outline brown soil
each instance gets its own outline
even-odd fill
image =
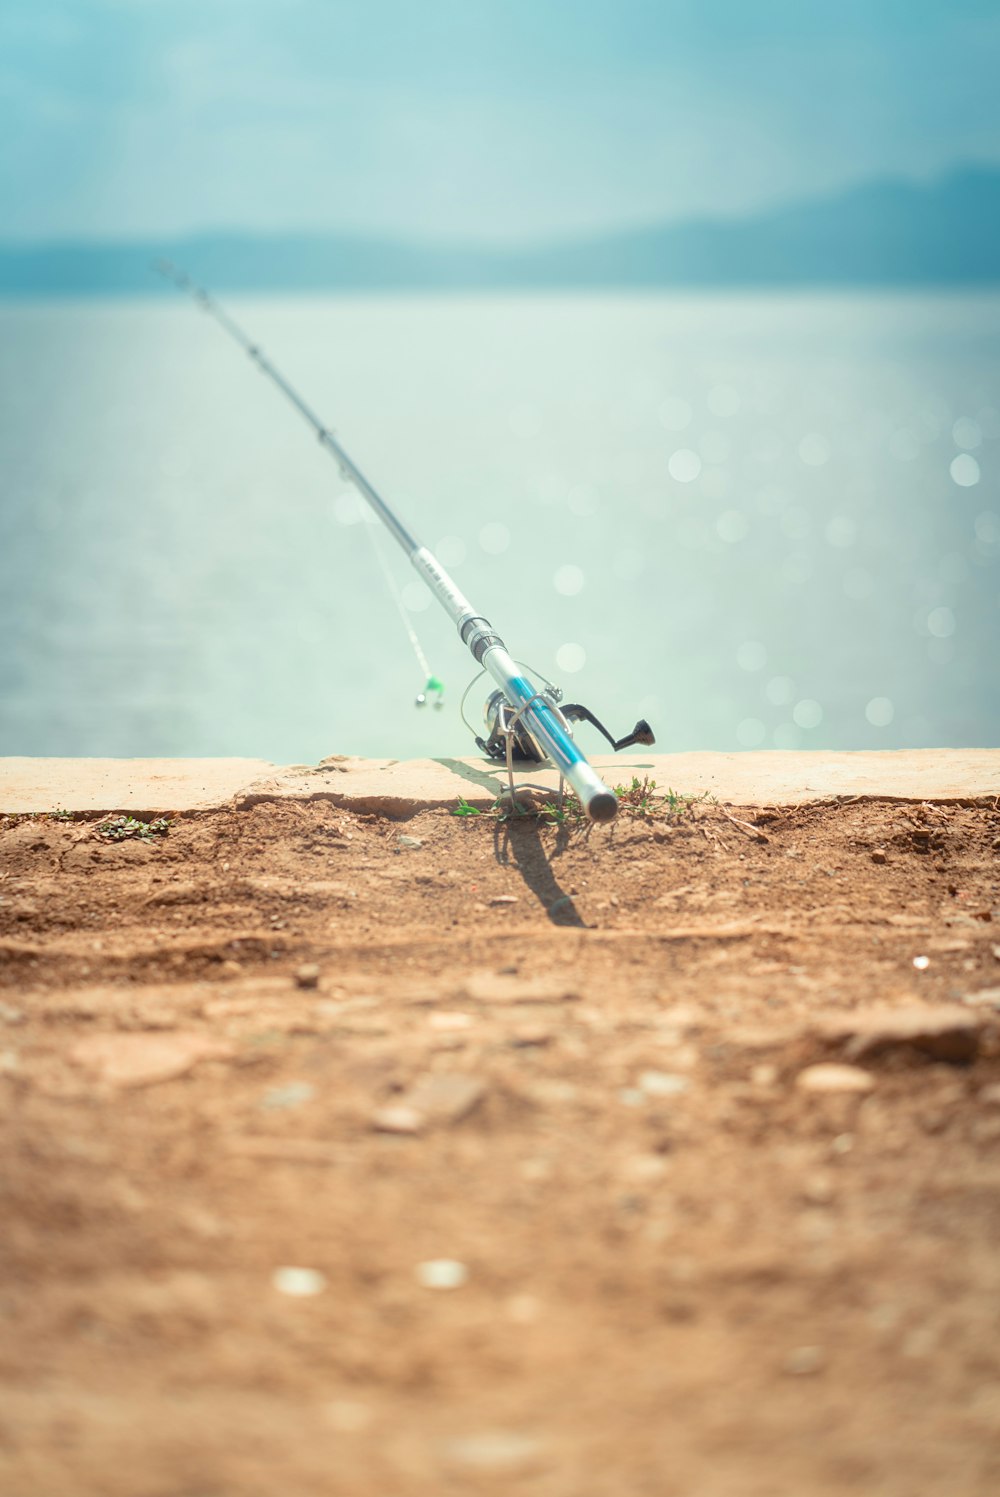
[[[703,806],[676,822],[630,819],[594,832],[428,811],[402,824],[314,803],[269,804],[178,819],[157,843],[103,841],[92,823],[21,819],[0,828],[0,1093],[5,1121],[0,1203],[0,1491],[12,1497],[400,1497],[506,1491],[558,1497],[995,1494],[1000,1481],[1000,1038],[1000,815],[996,808],[859,803],[760,812]],[[797,1077],[819,1061],[861,1066],[833,1076],[860,1091],[806,1090]],[[948,1004],[959,1036],[919,1035],[912,1008]],[[424,1282],[436,1259],[464,1265],[464,1283],[439,1289]],[[282,1292],[281,1266],[315,1270],[308,1297]],[[873,1004],[899,1007],[906,1033],[865,1012]]]

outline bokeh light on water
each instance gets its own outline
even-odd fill
[[[618,734],[646,715],[664,748],[825,748],[996,744],[1000,722],[1000,412],[1000,299],[990,295],[281,299],[234,302],[233,310],[336,430],[350,452],[525,660],[565,684]],[[387,537],[380,544],[433,667],[449,686],[445,711],[414,710],[419,671],[381,572],[364,511],[294,414],[214,330],[182,301],[4,307],[0,345],[3,499],[0,515],[0,752],[38,754],[246,754],[302,762],[340,751],[397,756],[470,752],[456,702],[473,671],[450,626]]]

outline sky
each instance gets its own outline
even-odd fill
[[[695,216],[739,215],[888,175],[924,180],[960,162],[1000,163],[1000,7],[995,0],[519,0],[3,0],[0,10],[0,239],[11,241],[169,237],[218,229],[339,232],[496,245],[547,240]]]

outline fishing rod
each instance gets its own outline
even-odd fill
[[[488,699],[485,710],[488,735],[476,738],[477,745],[492,759],[506,759],[513,789],[512,759],[540,763],[549,758],[576,793],[591,820],[606,823],[615,818],[619,803],[575,743],[570,725],[573,720],[586,720],[596,727],[617,751],[634,743],[652,744],[655,740],[647,722],[640,720],[631,734],[617,742],[589,710],[575,703],[561,708],[562,692],[550,683],[538,690],[488,621],[472,607],[432,552],[420,543],[365,477],[331,431],[253,341],[211,295],[171,262],[162,259],[153,266],[162,276],[188,295],[228,333],[303,417],[338,464],[343,479],[354,486],[403,549],[415,570],[454,622],[462,640],[484,672],[492,677],[498,689]],[[428,687],[441,688],[437,679],[429,676]]]

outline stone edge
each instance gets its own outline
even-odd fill
[[[403,820],[421,810],[456,806],[459,796],[476,809],[488,808],[507,784],[504,772],[477,759],[391,761],[335,756],[316,766],[276,766],[257,760],[85,760],[0,759],[0,814],[42,814],[60,809],[79,814],[197,814],[225,808],[244,809],[267,802],[323,800],[355,810]],[[596,755],[592,761],[612,785],[648,774],[662,793],[670,786],[731,805],[757,806],[880,801],[980,804],[1000,803],[1000,750],[907,750],[824,753],[820,751],[762,751],[729,754],[716,752],[647,755],[641,761]],[[516,776],[554,795],[558,782],[554,771],[530,770]]]

